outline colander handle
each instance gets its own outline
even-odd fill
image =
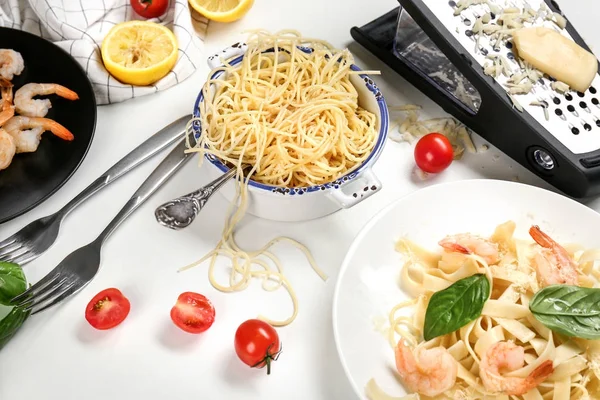
[[[330,189],[328,193],[328,197],[337,203],[343,208],[350,208],[361,202],[381,190],[382,186],[380,181],[373,172],[371,167],[368,167],[360,172],[358,176],[348,183],[342,185],[336,189]],[[354,192],[351,188],[355,188]]]
[[[225,61],[245,54],[248,47],[246,43],[235,43],[235,44],[224,49],[223,50],[208,57],[207,62],[208,66],[212,69],[217,68],[224,65]]]

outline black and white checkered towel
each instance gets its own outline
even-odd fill
[[[169,74],[151,86],[134,86],[121,83],[110,75],[103,66],[100,51],[100,46],[103,38],[114,25],[121,22],[140,18],[131,8],[129,0],[0,0],[0,26],[20,29],[35,34],[51,41],[67,51],[82,65],[93,85],[98,104],[111,104],[163,90],[181,82],[190,76],[201,63],[205,61],[202,51],[208,21],[188,6],[187,0],[170,0],[168,11],[163,16],[150,20],[165,25],[173,31],[179,42],[179,52],[177,64]]]

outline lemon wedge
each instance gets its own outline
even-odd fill
[[[102,41],[101,54],[105,67],[110,74],[123,83],[142,86],[154,83],[169,73],[176,63],[178,54],[178,45],[177,40],[171,30],[164,26],[150,21],[128,21],[114,25]]]
[[[211,20],[219,22],[231,22],[239,19],[244,16],[254,3],[254,0],[189,0],[189,4],[198,12]]]

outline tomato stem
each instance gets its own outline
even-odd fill
[[[254,368],[258,367],[262,364],[264,363],[266,365],[267,369],[267,374],[270,375],[271,366],[271,362],[273,361],[277,361],[282,351],[282,345],[281,345],[279,350],[275,353],[271,353],[270,350],[274,343],[271,343],[267,348],[265,357],[257,363],[252,366]]]
[[[267,371],[267,375],[270,375],[271,363],[271,357],[269,356],[267,356],[266,361]]]

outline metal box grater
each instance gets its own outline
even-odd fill
[[[600,79],[597,73],[590,88],[585,93],[555,91],[553,78],[546,75],[532,82],[530,93],[509,95],[508,82],[526,71],[514,55],[510,34],[502,40],[490,39],[473,33],[476,22],[487,14],[494,21],[498,16],[493,12],[506,7],[537,10],[548,9],[546,16],[562,15],[557,3],[549,0],[475,0],[473,5],[459,13],[457,9],[462,2],[434,0],[399,0],[401,6],[361,27],[352,27],[351,34],[354,39],[399,73],[449,113],[515,160],[566,194],[578,198],[600,194]],[[536,21],[535,26],[542,25],[556,29],[590,52],[589,48],[568,20],[566,28],[561,30],[557,23],[540,17]],[[509,66],[509,73],[492,76],[484,73],[484,68],[496,59],[503,60],[500,64]]]

